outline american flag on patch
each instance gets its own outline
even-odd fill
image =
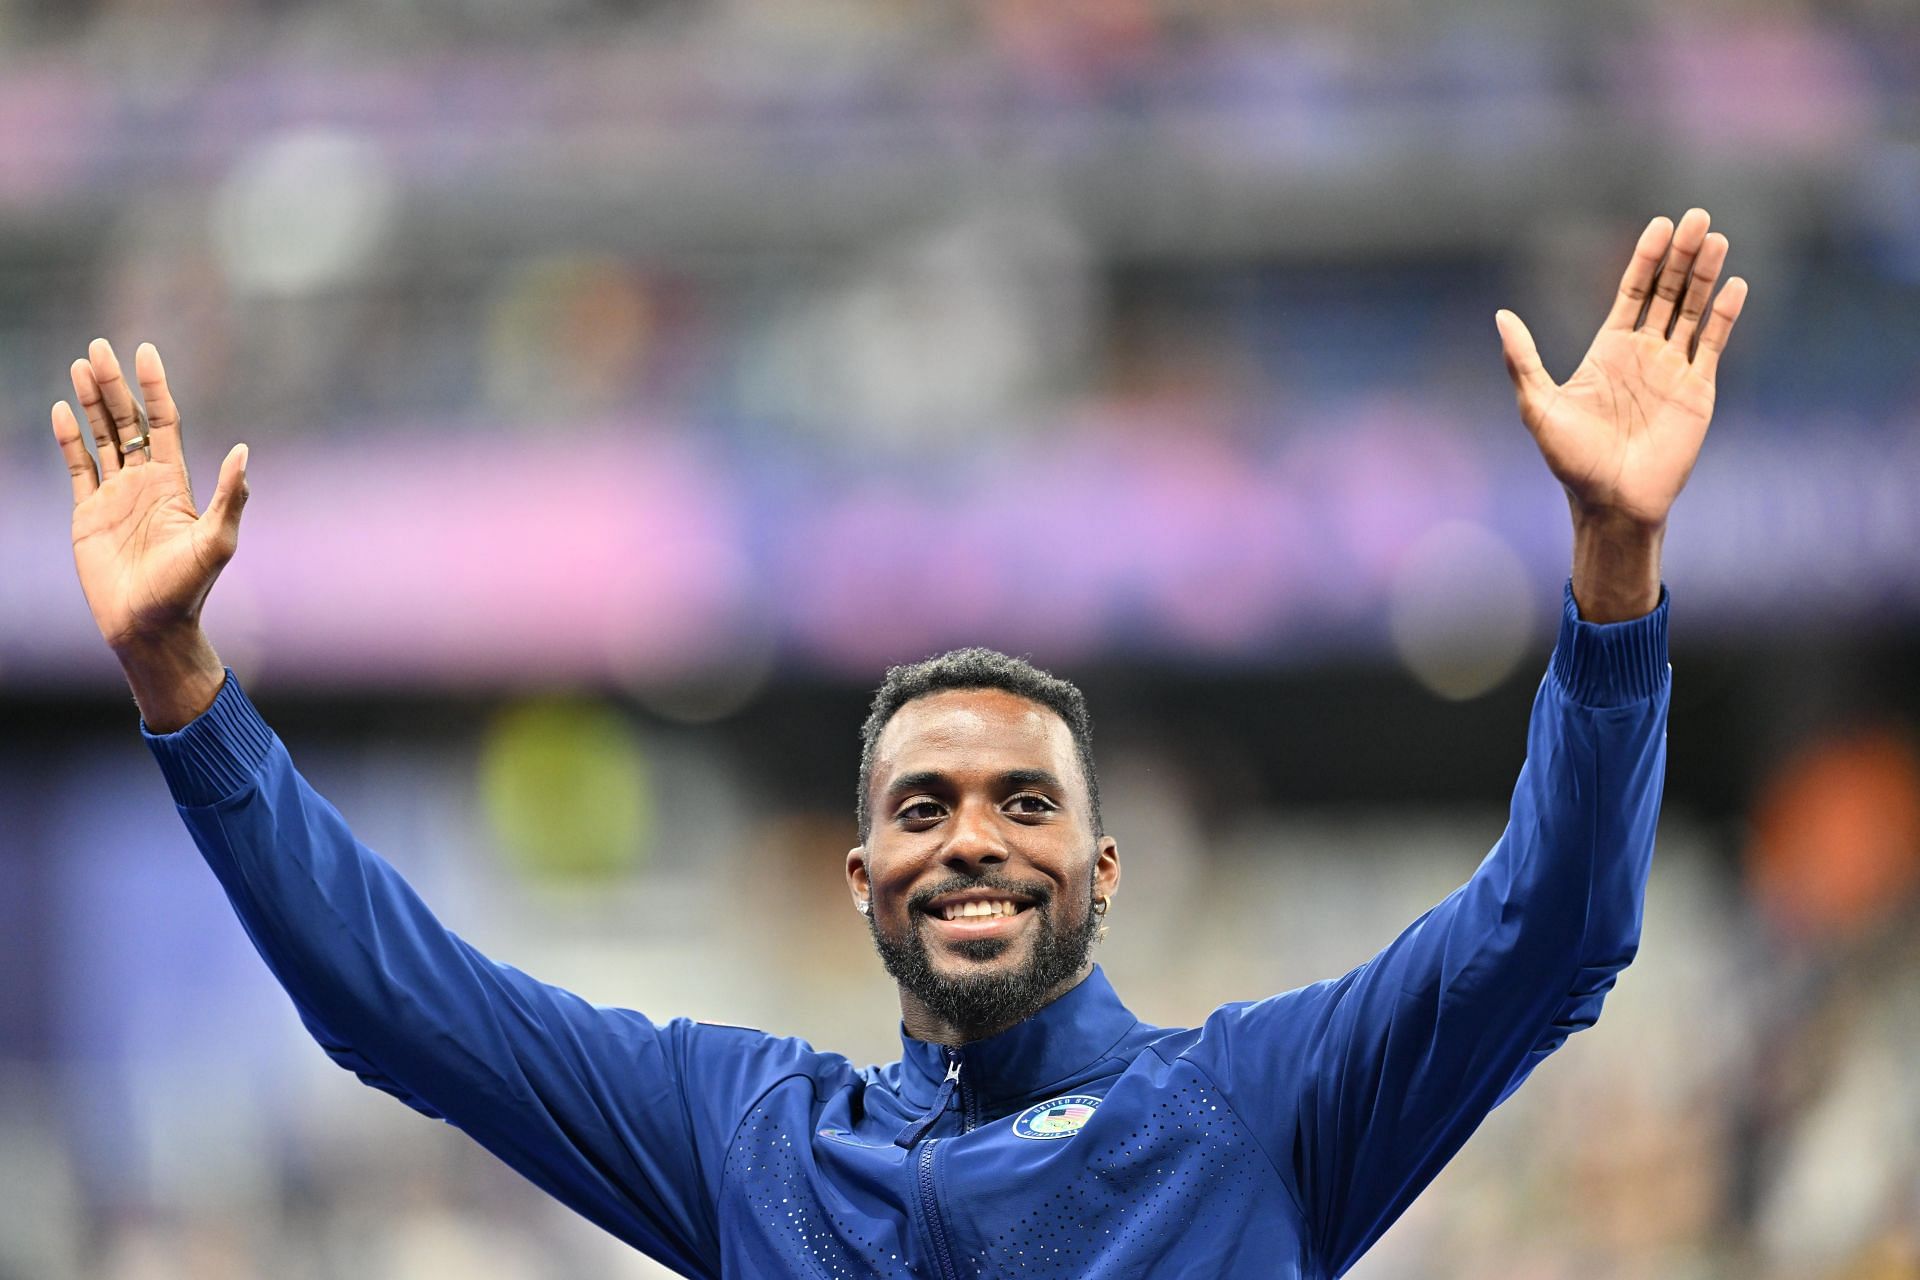
[[[1075,1102],[1051,1107],[1034,1118],[1030,1125],[1038,1132],[1071,1132],[1083,1127],[1094,1112],[1094,1107],[1084,1103]]]

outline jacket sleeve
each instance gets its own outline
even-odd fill
[[[716,1275],[720,1264],[715,1210],[725,1147],[752,1100],[779,1079],[813,1072],[818,1056],[802,1042],[679,1018],[659,1025],[633,1011],[598,1006],[486,957],[441,925],[393,867],[356,840],[338,812],[297,773],[283,744],[258,715],[230,671],[212,707],[177,733],[144,735],[163,770],[181,815],[260,954],[290,996],[306,1028],[338,1063],[424,1113],[453,1123],[537,1184],[599,1225],[685,1275]]]
[[[1650,616],[1601,626],[1580,620],[1568,585],[1556,648],[1532,708],[1527,749],[1504,834],[1470,879],[1374,957],[1343,977],[1261,1001],[1224,1006],[1212,1015],[1189,1053],[1213,1076],[1238,1114],[1255,1130],[1293,1193],[1325,1275],[1341,1276],[1426,1186],[1484,1118],[1572,1033],[1596,1021],[1603,997],[1637,949],[1665,765],[1665,725],[1669,694],[1666,592]]]

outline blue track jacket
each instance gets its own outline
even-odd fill
[[[146,736],[189,828],[256,946],[325,1051],[364,1080],[457,1127],[595,1223],[689,1277],[1333,1277],[1342,1274],[1407,1206],[1488,1113],[1570,1034],[1595,1021],[1604,995],[1636,950],[1665,763],[1667,601],[1641,620],[1601,626],[1579,620],[1569,587],[1556,647],[1532,708],[1527,753],[1504,834],[1468,882],[1350,974],[1257,1001],[1225,1004],[1195,1028],[1150,1027],[1127,1011],[1100,970],[1021,1025],[956,1050],[903,1036],[900,1061],[862,1068],[791,1037],[595,1005],[487,958],[442,926],[390,865],[357,841],[339,813],[307,784],[230,673],[212,708],[177,733]]]

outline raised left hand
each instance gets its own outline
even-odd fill
[[[1660,531],[1699,454],[1714,408],[1716,367],[1749,292],[1743,278],[1730,278],[1707,310],[1730,246],[1724,234],[1709,232],[1709,214],[1695,207],[1676,226],[1665,216],[1653,218],[1641,235],[1611,311],[1577,370],[1565,384],[1556,384],[1543,367],[1532,336],[1517,315],[1504,309],[1495,316],[1521,416],[1553,473],[1567,489],[1577,520],[1602,519]]]

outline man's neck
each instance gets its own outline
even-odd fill
[[[899,991],[902,1021],[908,1035],[915,1039],[934,1044],[958,1046],[994,1036],[1030,1018],[1076,987],[1091,974],[1095,963],[1090,958],[1077,973],[1059,983],[1028,1009],[987,1024],[972,1026],[948,1021],[933,1011],[918,998],[904,988]]]

